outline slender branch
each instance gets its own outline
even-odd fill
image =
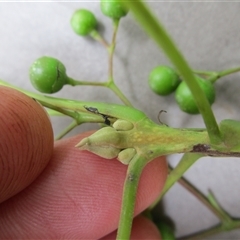
[[[183,175],[199,158],[203,156],[202,154],[194,153],[196,154],[190,153],[185,153],[176,167],[173,169],[168,177],[166,182],[164,188],[161,193],[155,201],[149,208],[152,209],[155,207],[168,190],[180,179]]]
[[[240,71],[240,67],[236,67],[238,68],[233,68],[217,72],[212,72],[216,74],[214,75],[213,73],[213,76],[208,78],[208,80],[212,82],[212,83],[216,82],[219,78],[226,76],[230,74],[232,74]]]
[[[205,230],[192,234],[178,238],[178,240],[183,240],[200,239],[204,239],[209,236],[219,233],[236,229],[239,229],[240,227],[240,220],[238,219],[232,219],[230,224],[229,224],[227,228],[226,227],[224,224],[219,224],[215,226]]]
[[[215,215],[222,221],[226,219],[225,218],[221,213],[221,212],[216,209],[210,202],[208,198],[202,193],[193,185],[183,177],[181,177],[178,181],[178,183],[184,187],[187,190],[194,196],[203,204]],[[173,170],[173,168],[169,166],[169,169],[172,170]]]
[[[178,238],[178,240],[185,240],[200,239],[204,239],[204,238],[209,236],[212,235],[219,233],[223,232],[222,231],[222,225],[220,224],[218,225],[217,225],[213,227],[206,230],[202,231],[192,234]]]
[[[63,108],[56,106],[48,102],[44,101],[40,100],[42,99],[37,99],[38,102],[42,105],[48,108],[52,109],[56,111],[72,118],[76,120],[80,119],[79,118],[79,113],[69,110],[67,110]]]
[[[117,34],[119,23],[120,20],[118,19],[114,19],[113,22],[113,29],[114,27],[113,32],[112,41],[110,47],[108,48],[109,58],[109,67],[108,74],[109,82],[112,82],[113,80],[113,58],[116,44],[116,40]]]
[[[57,111],[50,109],[46,109],[47,112],[49,116],[65,116],[65,115]]]
[[[130,239],[132,223],[134,214],[135,205],[138,186],[139,181],[142,171],[147,163],[145,158],[141,156],[137,155],[129,162],[127,173],[125,180],[123,194],[121,210],[121,214],[120,217],[118,230],[117,235],[117,239],[119,240],[126,239]]]
[[[78,124],[75,120],[73,121],[54,139],[56,140],[60,140],[62,138],[73,129],[80,124]]]
[[[138,121],[142,119],[142,118],[146,118],[146,115],[142,112],[134,108],[127,106],[115,104],[109,104],[98,102],[90,102],[82,101],[67,99],[53,97],[40,94],[25,90],[10,84],[0,79],[0,85],[10,87],[19,91],[25,94],[30,97],[42,102],[42,105],[45,106],[44,103],[52,105],[51,109],[55,110],[59,108],[67,109],[76,112],[82,112],[86,114],[85,119],[87,123],[87,116],[89,118],[88,122],[93,122],[104,123],[105,118],[100,114],[89,113],[89,109],[88,111],[85,106],[97,108],[98,112],[108,115],[113,116],[116,118],[124,119],[130,121]]]
[[[114,81],[113,76],[113,59],[116,45],[116,41],[117,35],[120,19],[113,19],[113,32],[111,45],[107,47],[108,51],[108,80],[107,82],[102,84],[102,86],[108,87],[110,89],[119,97],[124,104],[128,106],[132,106],[131,102],[127,99],[127,98],[117,86]]]
[[[221,77],[231,74],[235,73],[240,71],[240,67],[235,67],[237,68],[233,68],[225,70],[218,72],[218,75]]]
[[[114,82],[112,77],[109,77],[110,80],[109,80],[105,82],[99,82],[81,81],[70,78],[68,78],[67,84],[74,86],[84,85],[85,86],[93,86],[106,87],[113,91],[125,105],[130,106],[132,106],[131,102],[130,102],[122,92],[117,86]],[[112,74],[112,70],[108,70],[110,71],[110,74]],[[111,67],[108,69],[112,69],[112,65]]]
[[[100,35],[98,31],[94,29],[95,30],[92,30],[91,34],[90,32],[91,37],[100,43],[105,47],[108,48],[109,46],[109,45],[105,39]]]
[[[121,100],[125,105],[132,107],[132,104],[131,103],[127,98],[118,87],[114,82],[110,82],[108,85],[109,89],[111,89]]]
[[[220,132],[216,120],[209,103],[203,91],[197,82],[193,74],[191,69],[188,64],[167,33],[164,28],[158,21],[156,17],[152,14],[142,1],[138,0],[133,1],[124,1],[123,4],[126,4],[132,11],[135,16],[142,26],[146,31],[156,42],[160,46],[171,61],[175,66],[180,74],[182,75],[193,95],[197,105],[205,123],[211,143],[215,145],[220,145],[222,142]]]
[[[214,195],[210,190],[207,198],[210,204],[216,209],[219,214],[219,219],[220,217],[221,222],[228,225],[231,222],[231,218],[227,212],[223,210],[223,208],[221,207],[217,201],[217,200]]]
[[[114,52],[116,44],[116,40],[119,23],[120,19],[114,19],[113,22],[114,29],[113,34],[112,41],[111,45],[109,45],[107,46],[108,52],[109,64],[108,77],[108,81],[104,82],[99,82],[81,81],[70,78],[67,79],[67,84],[74,86],[82,85],[89,86],[97,86],[106,87],[112,90],[120,99],[124,104],[128,106],[132,106],[131,102],[127,99],[127,98],[117,86],[114,81],[113,78],[113,60]]]
[[[209,71],[195,70],[196,69],[192,70],[194,74],[204,75],[208,76],[215,75],[216,72],[214,71]]]
[[[67,85],[68,84],[72,86],[80,86],[78,85],[83,86],[81,85],[88,86],[99,86],[106,87],[107,83],[108,82],[96,82],[86,81],[76,80],[72,78],[68,77],[67,81]]]

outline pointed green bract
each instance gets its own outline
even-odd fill
[[[119,144],[121,141],[121,135],[119,135],[115,129],[111,127],[104,127],[99,130],[90,136],[81,140],[75,147],[79,148],[81,150],[87,150],[99,156],[103,157],[107,159],[112,159],[118,156],[119,152],[122,149],[118,148]]]
[[[136,150],[133,148],[128,148],[126,149],[125,149],[119,152],[118,156],[118,160],[124,164],[129,164],[132,159],[136,154]]]

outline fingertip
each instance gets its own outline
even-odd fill
[[[98,239],[113,231],[118,227],[118,222],[120,213],[122,196],[123,185],[126,174],[127,166],[122,164],[115,159],[111,160],[106,160],[86,151],[81,151],[74,147],[82,138],[90,134],[85,133],[73,137],[56,142],[53,155],[50,162],[38,179],[21,193],[5,202],[0,209],[1,213],[0,220],[0,232],[6,236],[14,237],[19,236],[23,238],[27,236],[42,238],[46,238],[52,236],[55,238],[73,238],[77,236],[82,239]],[[164,184],[167,174],[167,168],[165,156],[151,162],[145,167],[140,180],[136,203],[135,215],[139,214],[151,204],[159,194]],[[20,232],[10,227],[17,224],[22,231]],[[5,225],[1,228],[1,223],[5,223]],[[34,217],[34,225],[32,220]],[[32,232],[28,232],[30,228]]]
[[[1,114],[0,123],[0,174],[1,178],[0,185],[0,202],[2,202],[14,195],[26,187],[40,174],[47,164],[52,154],[53,148],[53,133],[50,121],[45,111],[37,102],[20,92],[11,88],[0,86],[0,110]]]

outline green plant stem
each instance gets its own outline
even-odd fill
[[[102,44],[104,47],[109,48],[109,45],[105,39],[101,36],[97,30],[92,30],[92,32],[90,34],[92,38]]]
[[[71,85],[72,86],[97,86],[106,87],[106,82],[99,82],[83,81],[77,80],[70,78],[67,79],[67,84]]]
[[[181,177],[178,181],[178,183],[184,187],[187,190],[194,196],[203,204],[215,215],[222,221],[224,221],[228,218],[226,218],[226,214],[225,212],[223,216],[222,210],[219,206],[218,209],[215,204],[214,204],[202,193],[194,186],[188,181],[183,177]],[[169,168],[171,171],[173,170],[172,167],[169,166]],[[229,218],[228,215],[227,217]]]
[[[132,104],[131,103],[127,98],[118,87],[115,83],[111,81],[111,82],[108,83],[108,88],[112,90],[119,98],[126,106],[128,106],[132,107]]]
[[[108,49],[109,57],[109,66],[108,77],[109,82],[113,81],[113,59],[116,43],[116,39],[118,30],[119,22],[121,20],[115,19],[113,21],[113,33],[112,40],[111,44]]]
[[[221,206],[218,204],[217,200],[214,195],[210,190],[207,198],[209,202],[216,210],[219,214],[219,217],[222,223],[225,223],[223,224],[227,225],[231,222],[231,218],[227,212],[223,210]]]
[[[208,71],[196,70],[192,70],[194,74],[197,74],[209,76],[215,75],[217,73],[214,71]]]
[[[138,186],[139,181],[142,171],[147,163],[145,158],[142,156],[136,155],[129,163],[127,172],[124,185],[122,201],[121,211],[118,229],[117,235],[117,239],[119,240],[126,239],[130,239],[132,224],[134,214],[135,204]]]
[[[205,230],[192,234],[178,238],[178,240],[183,240],[200,239],[204,239],[209,236],[223,232],[227,231],[224,225],[225,224],[219,224],[215,226]],[[229,227],[228,231],[240,228],[240,220],[236,219],[237,220],[232,219],[234,220],[231,220],[231,225]]]
[[[220,71],[216,72],[218,71],[208,71],[194,70],[193,72],[196,74],[205,75],[210,77],[207,77],[207,80],[212,81],[210,82],[215,83],[219,78],[235,73],[240,71],[240,67],[235,67],[237,68],[231,68],[226,70]]]
[[[139,121],[147,116],[142,112],[134,108],[127,106],[115,104],[109,104],[98,102],[90,102],[73,100],[53,97],[31,92],[12,85],[7,82],[0,80],[0,85],[10,87],[19,91],[23,93],[32,98],[33,98],[42,103],[42,105],[50,108],[54,110],[58,111],[62,109],[67,109],[77,113],[84,113],[84,115],[80,115],[80,120],[83,120],[85,122],[104,123],[104,119],[101,115],[97,114],[91,113],[85,107],[92,107],[97,108],[99,112],[104,114],[125,120],[132,121]],[[74,114],[70,113],[74,118]]]
[[[194,153],[185,153],[178,164],[171,172],[168,177],[164,187],[160,195],[150,207],[150,209],[153,209],[158,203],[168,190],[180,179],[183,175],[197,160],[203,156],[202,154]]]
[[[109,66],[108,71],[108,80],[106,84],[106,86],[114,92],[121,100],[124,104],[128,106],[132,106],[131,102],[127,99],[127,98],[117,86],[114,81],[113,74],[113,59],[116,45],[116,41],[117,35],[120,19],[113,19],[113,34],[111,44],[108,48],[108,62]]]
[[[221,77],[231,74],[235,73],[240,71],[240,67],[235,67],[237,68],[233,68],[225,70],[218,72],[218,75]]]
[[[78,122],[74,120],[74,121],[71,122],[59,135],[56,135],[58,136],[54,139],[56,140],[60,140],[62,138],[73,129],[80,124],[76,123]]]
[[[116,39],[119,25],[120,19],[114,19],[113,22],[113,33],[112,40],[110,45],[100,36],[98,32],[94,30],[91,35],[95,39],[101,42],[107,48],[108,54],[108,80],[105,82],[99,82],[81,81],[70,78],[68,78],[67,83],[68,84],[74,86],[80,85],[91,86],[97,86],[106,87],[113,91],[125,105],[130,106],[132,106],[131,102],[130,102],[120,89],[117,86],[114,81],[113,74],[113,58],[115,50],[116,44]]]
[[[53,101],[50,103],[48,103],[52,101],[47,101],[50,99],[44,99],[44,96],[42,96],[43,98],[43,100],[38,98],[38,102],[42,104],[44,106],[48,108],[50,108],[63,114],[70,117],[76,121],[78,126],[79,124],[90,122],[88,123],[104,123],[104,119],[100,116],[95,114],[94,115],[90,113],[84,111],[80,113],[79,111],[71,110],[66,110],[64,106],[65,104],[62,105],[61,102],[59,105],[57,102]],[[83,109],[84,107],[86,105],[83,105]],[[54,100],[54,98],[51,99]],[[63,98],[62,101],[64,101]]]
[[[57,111],[50,109],[46,109],[47,112],[49,116],[65,116],[65,115]]]
[[[79,121],[79,113],[56,106],[55,105],[40,99],[37,99],[38,102],[45,107],[52,109],[59,112],[60,113],[61,113],[74,119],[77,121]]]
[[[71,85],[72,86],[93,86],[106,87],[113,91],[125,105],[129,106],[133,106],[132,105],[131,103],[113,81],[99,82],[83,81],[77,80],[70,78],[68,78],[67,84]]]
[[[139,0],[133,1],[124,1],[123,4],[126,4],[132,11],[135,16],[142,26],[146,31],[156,42],[160,46],[171,61],[175,66],[180,74],[182,75],[193,95],[197,105],[205,123],[211,143],[214,145],[221,145],[222,141],[219,129],[215,118],[209,103],[202,89],[201,89],[194,76],[191,69],[179,50],[177,48],[163,27],[153,15],[147,7]]]
[[[233,68],[217,72],[213,72],[213,76],[207,79],[213,83],[215,82],[222,77],[235,73],[240,71],[240,67],[236,67],[238,68]]]

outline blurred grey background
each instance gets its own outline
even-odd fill
[[[108,67],[106,50],[98,43],[88,38],[82,38],[76,35],[72,30],[69,23],[72,13],[79,8],[85,8],[93,11],[99,22],[99,31],[110,42],[112,31],[111,20],[101,14],[98,1],[60,2],[56,1],[46,2],[26,2],[22,3],[0,2],[0,78],[23,88],[35,91],[29,82],[28,71],[29,67],[34,60],[43,55],[52,56],[62,61],[67,69],[68,76],[81,80],[101,81],[106,80]],[[240,2],[208,2],[180,1],[172,2],[148,1],[149,5],[165,26],[194,69],[203,70],[223,70],[240,65]],[[161,64],[169,64],[168,60],[155,44],[143,31],[130,14],[121,21],[117,40],[117,44],[114,62],[114,74],[116,82],[136,108],[143,110],[150,118],[157,122],[157,115],[160,110],[166,110],[167,114],[162,115],[162,121],[173,127],[204,127],[201,117],[197,115],[192,116],[181,112],[176,105],[173,94],[164,98],[156,95],[150,91],[147,81],[150,70],[154,67]],[[184,176],[206,194],[210,188],[221,204],[232,216],[240,217],[240,159],[234,158],[206,158],[198,161]],[[196,199],[180,186],[176,184],[167,194],[164,199],[164,208],[166,212],[176,223],[176,236],[182,236],[209,227],[218,223],[217,218],[213,215],[200,203]],[[218,121],[228,118],[240,120],[239,106],[240,98],[240,72],[219,80],[216,84],[217,98],[213,106],[214,112]],[[113,93],[106,89],[86,86],[73,88],[67,85],[61,92],[53,95],[68,98],[72,98],[81,100],[98,101],[114,103],[121,103]],[[52,118],[55,133],[59,133],[71,121],[66,118]],[[236,230],[211,237],[211,239],[240,239],[240,231]],[[67,136],[98,127],[96,125],[87,124],[78,128]],[[169,160],[174,166],[179,161],[180,155],[169,156]]]

